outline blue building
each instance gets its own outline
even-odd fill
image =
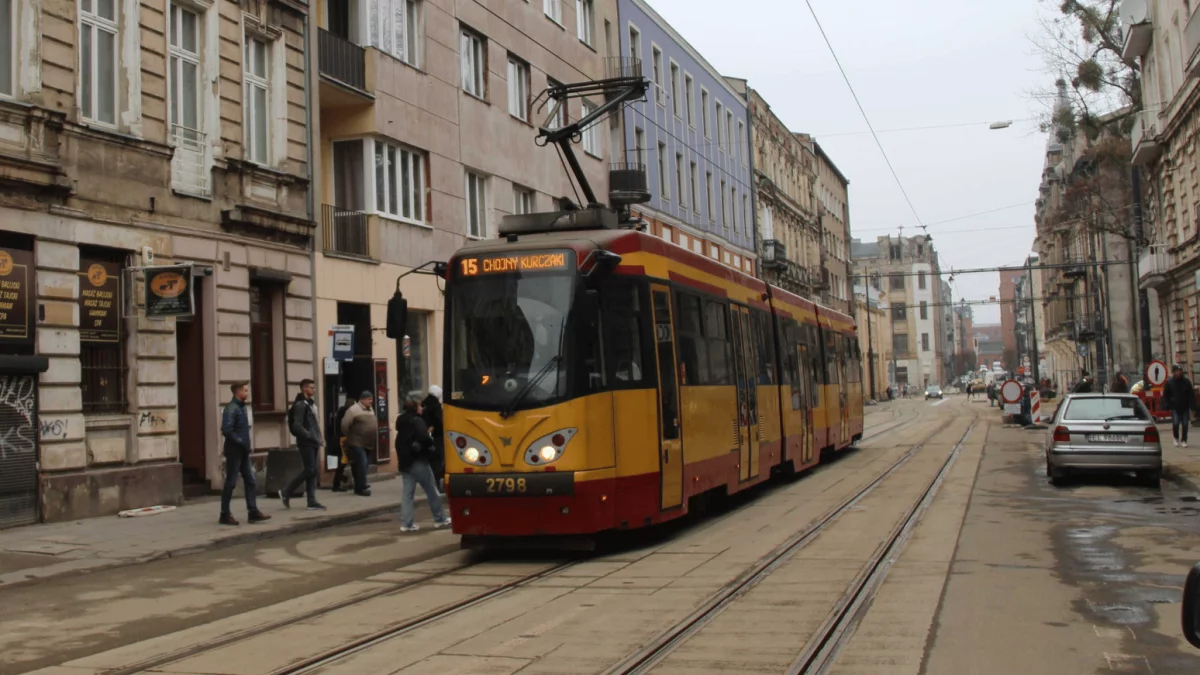
[[[681,246],[752,274],[755,270],[755,248],[747,107],[745,98],[644,0],[618,0],[618,19],[621,54],[640,58],[644,74],[652,83],[645,101],[628,105],[614,134],[615,161],[645,164],[652,200],[633,209],[650,224],[650,231]]]

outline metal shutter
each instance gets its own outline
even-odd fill
[[[37,375],[6,375],[0,374],[0,528],[22,525],[37,522],[38,518],[37,460],[38,456],[37,400]]]

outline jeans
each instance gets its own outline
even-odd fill
[[[414,523],[414,498],[417,485],[421,486],[425,493],[436,523],[442,523],[447,520],[440,497],[437,493],[434,476],[429,464],[424,460],[416,460],[408,471],[402,472],[403,484],[401,511],[401,519],[403,527],[411,527]]]
[[[1172,429],[1175,440],[1187,443],[1188,438],[1188,432],[1190,424],[1190,411],[1172,411]]]
[[[249,451],[237,449],[225,450],[225,479],[222,492],[221,503],[221,514],[231,514],[231,503],[239,472],[242,478],[248,512],[253,513],[257,511],[256,500],[256,481]]]
[[[291,497],[302,482],[305,484],[305,494],[309,505],[316,504],[317,470],[316,462],[319,448],[314,446],[299,445],[299,452],[303,465],[303,470],[292,479],[283,491],[284,496]]]
[[[365,448],[356,446],[347,446],[347,455],[354,481],[354,489],[356,493],[363,493],[367,488],[367,473],[369,464]]]

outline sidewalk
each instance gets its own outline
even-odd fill
[[[63,575],[183,556],[217,548],[335,526],[389,512],[398,514],[403,480],[374,476],[371,498],[319,489],[319,499],[329,509],[324,512],[306,512],[304,497],[293,498],[291,510],[284,510],[277,497],[259,496],[259,507],[273,518],[265,523],[251,525],[246,522],[244,498],[236,496],[233,511],[242,524],[236,527],[218,525],[219,504],[214,498],[186,504],[174,510],[156,515],[132,518],[112,516],[69,522],[36,525],[0,530],[0,589]],[[424,495],[418,490],[418,502],[424,501]]]

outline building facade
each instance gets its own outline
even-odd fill
[[[651,85],[645,100],[627,105],[613,131],[614,162],[646,166],[651,200],[632,209],[647,222],[648,231],[678,245],[748,273],[756,274],[754,218],[751,206],[750,137],[745,94],[725,79],[673,28],[643,0],[617,0],[620,54],[640,60]]]
[[[860,339],[861,359],[864,389],[868,399],[882,400],[886,398],[887,387],[895,385],[894,378],[892,344],[892,323],[890,317],[891,308],[888,303],[888,293],[868,284],[856,284],[854,288],[855,312]]]
[[[999,295],[999,305],[1002,329],[1003,353],[1002,362],[1005,370],[1014,370],[1017,366],[1017,336],[1016,329],[1017,319],[1016,290],[1023,277],[1023,273],[1011,270],[1002,270],[1000,274]]]
[[[284,422],[287,393],[313,372],[313,225],[306,79],[308,16],[304,2],[169,0],[42,4],[23,0],[2,5],[13,12],[0,20],[13,60],[10,76],[0,79],[0,377],[0,526],[110,514],[126,508],[178,503],[190,485],[205,492],[221,483],[220,411],[234,382],[250,380],[255,467],[263,468],[267,451],[291,444]],[[145,270],[175,264],[178,270]]]
[[[820,279],[817,286],[823,304],[850,314],[851,267],[850,242],[850,227],[848,203],[848,190],[849,182],[818,143],[812,140],[817,163],[817,201],[820,206],[820,225],[822,237]],[[801,136],[807,140],[811,137]]]
[[[567,84],[604,79],[605,57],[617,54],[616,4],[589,0],[517,2],[491,0],[445,3],[427,0],[322,0],[316,61],[322,244],[317,258],[316,321],[323,336],[335,325],[354,326],[354,357],[323,377],[328,413],[363,390],[393,392],[378,412],[385,431],[405,396],[424,397],[431,384],[442,384],[443,284],[437,277],[412,272],[433,261],[446,261],[468,240],[494,238],[503,215],[556,210],[564,197],[580,204],[555,150],[534,144],[538,128],[581,118],[604,101],[579,100],[550,120],[551,107],[538,95],[553,83]],[[608,124],[601,122],[585,130],[574,150],[596,194],[606,199],[610,158]],[[388,301],[398,289],[408,302],[406,355],[400,368],[395,341],[384,336]],[[384,443],[373,458],[381,470],[395,470],[395,457]],[[318,342],[322,357],[332,356],[328,337]]]

